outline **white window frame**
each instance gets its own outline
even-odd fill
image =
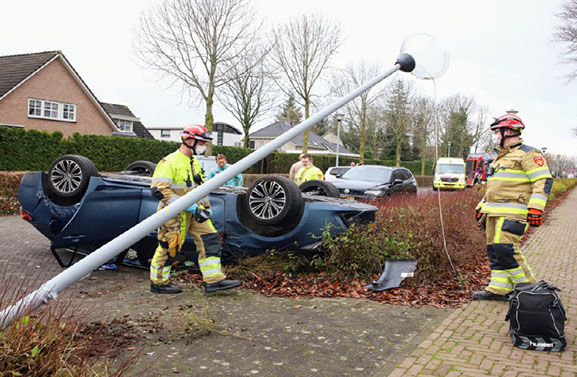
[[[118,129],[122,132],[132,132],[133,130],[133,122],[128,120],[118,119],[117,120],[117,125]]]
[[[171,133],[169,129],[164,129],[160,130],[160,137],[163,138],[170,138],[170,133]]]
[[[29,98],[28,103],[28,118],[35,118],[71,122],[76,122],[77,107],[75,104],[65,103],[54,101],[43,100],[34,98]]]

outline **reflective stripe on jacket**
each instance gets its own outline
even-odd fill
[[[486,194],[482,201],[478,204],[477,209],[491,216],[512,216],[521,219],[525,219],[529,208],[544,210],[553,182],[550,172],[544,157],[538,149],[524,145],[520,142],[505,148],[499,148],[497,157],[490,167],[492,172],[488,177]]]

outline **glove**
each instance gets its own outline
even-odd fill
[[[543,224],[543,211],[538,209],[532,208],[530,208],[527,217],[527,222],[528,222],[530,226],[537,227]]]
[[[480,209],[476,209],[475,212],[475,219],[477,222],[481,219],[483,214],[482,214]]]
[[[199,208],[199,207],[195,202],[194,204],[190,206],[185,210],[192,213],[194,217],[196,215]]]
[[[484,231],[486,230],[486,218],[487,218],[486,214],[482,213],[481,213],[480,209],[477,209],[476,211],[475,218],[477,222],[477,226],[479,230]]]
[[[180,235],[180,231],[176,231],[171,233],[167,233],[163,239],[163,243],[164,242],[168,243],[168,247],[169,255],[174,258],[178,252],[180,252],[182,247]]]

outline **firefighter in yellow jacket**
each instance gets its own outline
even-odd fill
[[[299,185],[306,181],[313,180],[323,180],[324,176],[321,170],[313,165],[313,157],[309,154],[303,154],[300,156],[300,160],[303,166],[303,167],[298,170],[295,176],[294,181],[297,185]]]
[[[240,285],[239,280],[228,280],[222,272],[221,265],[221,246],[219,237],[210,218],[211,212],[209,198],[205,197],[168,221],[158,229],[158,245],[150,265],[151,292],[158,293],[181,293],[181,288],[169,282],[171,267],[167,262],[169,256],[174,257],[181,249],[188,233],[192,235],[198,254],[198,261],[205,285],[205,292],[211,292],[233,288]],[[177,200],[204,182],[204,175],[199,161],[193,156],[204,153],[206,146],[213,138],[204,126],[198,125],[192,125],[185,128],[181,134],[182,143],[179,149],[162,159],[158,164],[153,175],[151,183],[151,191],[159,201],[158,211]]]
[[[496,119],[491,125],[491,130],[494,134],[494,139],[498,144],[498,156],[490,166],[486,194],[476,209],[476,219],[480,228],[486,231],[487,249],[491,270],[491,279],[484,291],[473,292],[473,299],[484,300],[506,300],[516,284],[524,282],[535,282],[534,276],[519,246],[520,241],[528,226],[541,226],[543,221],[543,212],[553,184],[553,180],[546,162],[541,152],[537,149],[523,144],[520,134],[525,127],[520,118],[514,114],[508,113]]]

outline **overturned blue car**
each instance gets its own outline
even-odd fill
[[[50,240],[50,249],[62,267],[68,267],[80,258],[92,252],[156,212],[158,201],[151,195],[150,180],[155,164],[147,161],[138,161],[131,164],[121,174],[99,174],[95,166],[88,158],[77,155],[66,155],[54,160],[48,172],[30,172],[24,175],[18,191],[22,217]],[[374,222],[377,208],[371,205],[338,198],[338,191],[326,181],[309,182],[300,189],[290,180],[281,176],[266,175],[257,179],[249,188],[223,186],[209,195],[212,212],[212,220],[221,238],[223,259],[260,254],[270,249],[303,252],[314,250],[319,244],[322,233],[327,230],[334,235],[344,232],[353,224],[365,224]],[[129,251],[142,267],[148,266],[158,243],[155,231],[118,255],[116,263],[124,261]],[[191,262],[196,260],[195,246],[189,234],[183,247],[183,253]]]

